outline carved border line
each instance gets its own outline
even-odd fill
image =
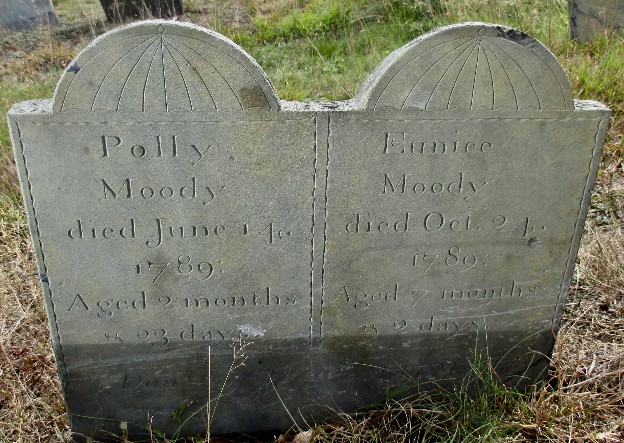
[[[30,173],[28,169],[24,146],[22,139],[22,132],[20,124],[17,120],[12,119],[15,123],[17,129],[20,148],[22,159],[23,167],[26,174],[26,180],[28,184],[28,197],[30,201],[30,207],[32,207],[32,211],[39,247],[43,269],[40,269],[40,282],[43,292],[46,292],[42,284],[47,283],[47,291],[49,294],[49,299],[52,309],[53,322],[55,331],[56,341],[58,344],[58,354],[57,364],[62,370],[62,378],[63,385],[69,382],[69,378],[67,370],[63,348],[56,311],[56,306],[50,285],[47,279],[47,266],[45,262],[45,254],[43,248],[37,215],[32,192],[32,186],[30,178]]]
[[[555,309],[552,319],[552,324],[556,331],[559,327],[559,322],[562,316],[564,303],[567,292],[563,294],[563,289],[566,283],[570,281],[574,267],[574,263],[578,253],[582,236],[583,228],[589,208],[591,196],[591,190],[594,186],[596,180],[591,180],[591,187],[589,177],[597,177],[597,173],[600,165],[600,156],[597,151],[602,151],[604,141],[599,139],[604,137],[608,128],[607,126],[610,119],[610,113],[599,119],[594,138],[594,145],[592,149],[592,156],[588,165],[587,172],[585,176],[585,184],[578,207],[577,219],[575,223],[575,228],[570,240],[570,247],[568,253],[568,257],[564,271]],[[588,201],[584,210],[583,203]],[[583,220],[583,225],[580,224]]]
[[[420,114],[420,110],[418,114],[414,114],[414,118],[409,119],[405,118],[394,118],[390,117],[381,119],[368,119],[348,116],[340,119],[346,121],[370,122],[375,123],[391,122],[410,123],[421,121],[438,121],[442,122],[451,121],[467,122],[499,120],[520,122],[529,121],[541,120],[549,122],[576,121],[594,120],[600,116],[596,115],[584,117],[570,117],[566,118],[546,117],[526,117],[522,118],[504,117],[499,117],[461,118],[452,117],[444,118],[429,118],[426,116]],[[424,112],[439,112],[436,110],[430,110],[428,111],[421,111]],[[440,110],[440,112],[447,112],[449,111]],[[522,111],[512,111],[515,112],[524,112]],[[346,112],[340,114],[342,115],[346,114]],[[470,111],[473,112],[480,112],[478,111]],[[568,111],[560,111],[563,112],[570,112]],[[539,110],[535,112],[540,112]],[[600,110],[595,111],[600,112]]]
[[[324,213],[323,249],[322,258],[321,289],[320,318],[320,322],[319,337],[322,338],[323,334],[323,314],[324,310],[325,280],[325,265],[326,261],[327,243],[328,195],[329,171],[329,165],[330,157],[329,153],[330,149],[330,139],[332,130],[331,121],[331,113],[328,113],[327,118],[326,158],[325,167]]]

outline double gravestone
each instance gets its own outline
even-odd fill
[[[319,418],[334,410],[352,411],[419,383],[461,381],[477,354],[492,359],[499,374],[511,383],[526,384],[545,369],[568,289],[609,118],[609,110],[599,103],[574,101],[568,81],[553,55],[532,37],[506,27],[477,23],[446,27],[415,40],[390,55],[368,79],[357,96],[348,102],[281,102],[259,65],[237,45],[217,34],[188,24],[154,21],[123,27],[98,38],[71,63],[59,83],[53,99],[20,103],[10,110],[9,120],[59,368],[73,431],[84,434],[118,430],[120,421],[128,421],[131,434],[145,432],[146,423],[166,431],[204,432],[207,421],[214,433],[290,427],[292,418]],[[207,418],[207,402],[215,412]]]

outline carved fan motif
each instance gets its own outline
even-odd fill
[[[131,111],[148,112],[244,110],[254,108],[279,109],[279,101],[271,84],[255,61],[237,45],[221,36],[194,26],[163,21],[133,24],[106,34],[97,40],[77,57],[63,75],[55,94],[54,112],[77,111]]]
[[[474,23],[465,25],[443,28],[439,31],[425,35],[390,55],[371,76],[359,96],[368,109],[388,108],[433,110],[438,109],[499,110],[560,110],[573,108],[572,92],[568,81],[556,58],[536,40],[518,31],[498,26]]]

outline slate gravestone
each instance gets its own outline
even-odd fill
[[[491,357],[499,374],[511,384],[528,384],[545,369],[567,293],[609,118],[609,110],[599,103],[574,101],[567,78],[553,55],[532,37],[502,26],[474,23],[447,27],[422,36],[391,54],[373,73],[350,102],[281,102],[260,67],[238,46],[218,34],[188,24],[154,21],[124,26],[97,39],[72,62],[60,80],[53,99],[18,103],[8,117],[72,430],[78,433],[116,432],[126,419],[131,434],[145,433],[149,416],[156,429],[202,433],[209,422],[213,433],[287,428],[296,420],[323,418],[332,410],[354,411],[397,392],[405,394],[418,383],[454,383],[466,375],[475,355]],[[208,419],[206,403],[217,410]]]
[[[57,25],[58,23],[51,0],[0,0],[0,25],[9,29],[16,30],[28,29],[40,24]]]
[[[568,0],[571,37],[583,41],[589,41],[597,34],[601,33],[607,30],[615,30],[624,28],[624,0]]]
[[[179,15],[183,13],[183,7],[182,0],[99,0],[105,12],[106,17],[109,22],[121,21],[129,19],[148,18],[170,18]]]

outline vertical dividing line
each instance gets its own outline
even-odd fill
[[[208,391],[207,414],[207,422],[206,439],[209,443],[211,434],[211,424],[212,420],[211,413],[211,389],[212,385],[211,374],[211,347],[209,344],[208,349]]]
[[[310,338],[309,336],[310,344],[312,346],[313,338],[314,298],[313,292],[314,288],[314,273],[315,237],[316,199],[318,155],[318,115],[315,113],[314,120],[314,166],[312,198],[312,216],[311,239],[311,261],[310,265],[311,269],[310,274]]]
[[[325,174],[324,211],[324,224],[323,247],[322,263],[321,282],[320,318],[319,337],[322,338],[323,328],[323,313],[324,305],[325,283],[325,266],[326,258],[327,236],[327,226],[328,204],[328,186],[329,164],[329,153],[331,130],[331,114],[328,112],[327,125],[326,154]]]

